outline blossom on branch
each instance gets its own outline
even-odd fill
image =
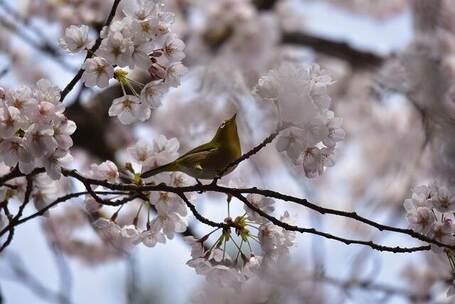
[[[328,86],[333,83],[330,76],[317,65],[292,64],[285,61],[275,69],[271,70],[260,78],[254,92],[265,101],[271,102],[276,105],[277,116],[279,121],[279,126],[287,127],[278,138],[276,147],[279,152],[284,152],[294,164],[302,167],[306,176],[311,178],[321,175],[325,167],[333,166],[336,143],[344,139],[345,133],[341,127],[342,119],[335,116],[334,112],[329,110],[331,99],[327,92]]]
[[[18,165],[20,171],[25,174],[30,173],[33,169],[43,167],[52,179],[59,179],[62,165],[68,162],[70,158],[69,150],[73,144],[71,137],[77,126],[63,115],[65,106],[59,102],[60,96],[59,89],[49,81],[44,79],[37,82],[36,86],[32,88],[24,87],[14,90],[6,90],[6,94],[0,101],[0,161],[11,167]]]
[[[71,53],[76,53],[80,52],[86,48],[87,48],[90,43],[88,36],[89,27],[87,25],[83,25],[79,26],[72,25],[65,29],[65,34],[59,41],[60,46],[67,51]]]

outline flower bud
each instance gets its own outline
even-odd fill
[[[157,63],[152,63],[152,64],[148,70],[149,73],[152,79],[153,80],[157,80],[164,79],[166,76],[166,69]]]

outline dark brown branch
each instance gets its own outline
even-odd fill
[[[345,280],[341,280],[336,278],[325,276],[316,277],[316,279],[328,284],[336,286],[344,290],[356,289],[360,289],[377,292],[381,292],[389,296],[396,296],[403,297],[409,299],[412,303],[417,302],[421,302],[428,303],[432,298],[431,294],[423,295],[410,291],[406,289],[400,288],[386,284],[380,283],[376,283],[372,281],[368,280],[359,280],[355,279]]]
[[[10,66],[8,66],[4,67],[4,68],[0,70],[0,79],[7,75],[7,74],[10,70]]]
[[[87,178],[81,175],[74,170],[68,170],[62,169],[63,175],[73,177],[80,181],[86,186],[93,185],[103,186],[109,189],[121,191],[132,191],[136,193],[146,191],[164,191],[178,194],[188,192],[206,192],[211,191],[229,194],[234,196],[243,194],[254,193],[286,201],[294,202],[317,211],[323,214],[331,214],[348,218],[370,225],[382,231],[383,230],[405,234],[417,239],[445,248],[454,250],[455,246],[445,244],[433,239],[427,237],[412,230],[393,227],[380,224],[362,217],[353,212],[348,212],[320,207],[305,200],[273,191],[254,188],[239,189],[220,186],[212,183],[207,185],[196,185],[184,187],[173,187],[165,184],[138,186],[130,184],[112,184],[105,181],[100,181],[95,179]],[[118,206],[120,202],[111,202],[100,200],[100,204],[111,204]]]
[[[75,68],[63,60],[62,56],[52,47],[48,44],[41,45],[41,44],[37,42],[28,35],[20,30],[16,25],[9,21],[3,16],[0,16],[0,23],[3,27],[11,32],[20,39],[35,49],[52,59],[62,67],[68,70],[73,71]]]
[[[80,68],[76,75],[74,77],[61,92],[60,102],[61,101],[62,102],[68,94],[74,87],[81,78],[84,71],[84,69]],[[85,59],[84,58],[84,63],[85,61],[93,56],[100,46],[103,39],[102,37],[101,39],[101,30],[100,32],[97,39],[92,47],[87,51],[87,55]],[[109,27],[116,13],[119,4],[121,0],[115,0],[112,7],[107,19],[106,18],[105,26]]]
[[[188,200],[184,193],[178,193],[179,196],[186,204],[196,218],[196,219],[200,221],[200,222],[213,227],[224,228],[228,227],[230,226],[226,223],[220,223],[214,222],[201,215],[197,210],[195,206]]]
[[[51,235],[46,235],[47,241],[51,252],[53,256],[59,273],[60,285],[59,298],[64,299],[68,299],[67,302],[71,302],[69,300],[71,297],[72,282],[73,282],[71,269],[64,255],[64,253],[59,243],[55,240],[57,233],[56,227],[55,227],[51,220],[47,219],[47,226]]]
[[[264,195],[262,196],[274,198],[304,206],[317,212],[323,215],[328,214],[349,218],[354,220],[365,224],[375,228],[381,231],[387,231],[394,232],[407,235],[422,241],[434,244],[443,247],[446,245],[438,241],[425,236],[410,229],[405,229],[381,224],[374,221],[368,219],[359,215],[355,212],[348,212],[340,210],[322,207],[312,203],[305,199],[295,197],[283,194],[275,191],[258,189],[256,188],[252,188],[248,189],[239,189],[242,193],[255,194]]]
[[[149,185],[141,186],[122,184],[111,184],[107,182],[93,179],[89,179],[82,176],[75,171],[68,171],[66,170],[62,173],[67,176],[71,176],[83,182],[86,182],[93,185],[99,185],[113,190],[126,191],[162,191],[176,193],[176,194],[188,192],[216,192],[228,194],[235,196],[250,193],[254,193],[277,199],[294,202],[299,202],[306,199],[302,199],[286,195],[270,190],[263,190],[255,188],[249,188],[239,189],[220,186],[213,184],[201,185],[197,184],[192,186],[180,187],[175,187],[169,186],[163,183],[158,185]],[[427,237],[412,230],[399,228],[383,225],[359,216],[355,213],[342,211],[326,208],[324,208],[324,213],[350,218],[364,223],[377,228],[383,230],[405,234],[417,239],[448,249],[455,250],[455,246],[445,244],[433,239]],[[309,205],[301,204],[304,206],[310,208]],[[312,203],[312,207],[317,206]]]
[[[11,219],[9,221],[8,225],[3,229],[10,232],[9,233],[7,239],[0,248],[0,253],[8,247],[12,240],[14,235],[15,227],[14,223],[18,221],[22,216],[24,210],[28,203],[29,203],[31,195],[33,188],[33,181],[31,176],[27,176],[27,183],[26,190],[24,196],[24,200],[19,209],[16,215]]]
[[[255,7],[259,10],[270,10],[274,7],[277,2],[277,0],[253,0],[252,2]]]
[[[26,28],[30,30],[40,41],[44,43],[42,46],[43,49],[49,49],[52,55],[60,55],[57,47],[56,47],[49,41],[44,33],[40,28],[33,25],[28,18],[22,16],[15,8],[11,6],[5,1],[0,1],[0,7],[9,15],[16,21],[22,24]]]
[[[275,225],[284,229],[288,231],[296,231],[296,232],[313,234],[317,235],[343,243],[347,245],[355,244],[367,246],[379,251],[383,251],[397,253],[408,253],[422,251],[426,251],[431,250],[431,245],[415,247],[398,247],[400,246],[393,247],[385,246],[377,244],[371,241],[363,241],[344,238],[340,237],[324,232],[319,231],[313,228],[304,228],[293,225],[283,222],[272,216],[264,212],[252,204],[244,197],[240,194],[234,194],[233,196],[237,198],[241,201],[247,206],[254,211],[271,222]]]
[[[245,160],[249,159],[252,156],[257,153],[264,148],[264,147],[272,142],[280,132],[283,128],[279,128],[279,129],[272,133],[259,144],[252,149],[245,153],[239,158],[227,165],[218,175],[213,181],[212,184],[216,184],[219,179],[230,169],[236,166]]]
[[[11,268],[16,280],[29,289],[36,295],[43,299],[47,303],[70,304],[71,302],[69,299],[49,289],[44,285],[31,273],[27,269],[22,259],[16,254],[9,251],[1,257],[8,258],[8,264]]]
[[[140,186],[123,184],[111,184],[105,181],[100,181],[83,177],[75,171],[63,170],[63,174],[67,176],[71,176],[83,182],[86,182],[93,185],[99,185],[113,190],[126,191],[163,191],[175,193],[194,192],[207,192],[211,191],[229,194],[234,196],[237,195],[252,193],[262,194],[268,197],[286,200],[297,201],[302,200],[295,197],[284,195],[280,193],[269,190],[260,190],[256,188],[238,189],[219,186],[212,183],[207,185],[201,185],[197,184],[192,186],[182,187],[173,187],[165,184]],[[352,212],[341,212],[337,210],[325,209],[331,210],[331,214],[351,218],[358,221],[362,219],[364,223],[368,223],[376,228],[381,227],[382,230],[385,230],[402,233],[438,246],[454,250],[455,246],[445,244],[420,234],[409,229],[404,229],[383,225],[370,220],[367,220],[358,216],[353,218]]]
[[[380,66],[384,62],[384,58],[376,54],[366,51],[361,51],[352,47],[347,43],[334,41],[319,37],[314,36],[301,32],[289,32],[283,33],[282,40],[282,44],[294,44],[307,46],[322,54],[342,59],[350,63],[353,68],[358,68],[362,69],[367,68],[374,68]]]
[[[16,178],[25,176],[24,174],[20,172],[18,167],[17,166],[10,171],[10,172],[0,177],[0,186],[2,186],[7,182],[11,180]],[[45,169],[43,168],[37,168],[33,170],[28,176],[32,176],[45,172]]]
[[[6,233],[11,226],[17,226],[30,220],[43,215],[52,208],[56,206],[61,203],[80,196],[90,194],[86,191],[81,192],[77,192],[68,194],[64,196],[58,198],[51,203],[44,207],[38,211],[26,217],[17,220],[9,224],[0,231],[0,236]],[[125,193],[114,191],[116,192],[108,191],[94,191],[98,195],[126,195],[129,193]],[[123,199],[121,202],[126,203]]]
[[[22,173],[20,172],[18,167],[16,166],[8,173],[0,177],[0,186],[3,186],[3,184],[17,177],[22,176]]]

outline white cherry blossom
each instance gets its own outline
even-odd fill
[[[56,149],[56,150],[52,152],[47,154],[41,159],[41,163],[44,168],[45,168],[48,175],[53,179],[59,179],[61,175],[61,170],[62,166],[66,165],[71,161],[71,157],[66,151],[58,149]]]
[[[168,35],[164,43],[164,45],[163,49],[165,58],[170,62],[175,62],[180,61],[185,58],[185,55],[183,51],[185,47],[185,45],[183,41],[179,39],[174,35],[170,34],[171,35]]]
[[[159,232],[151,231],[144,231],[143,233],[142,231],[140,238],[143,244],[148,247],[153,247],[157,245],[159,243],[163,244],[166,242],[166,238],[164,234],[160,230]]]
[[[130,64],[132,55],[134,48],[132,41],[119,32],[111,32],[103,41],[96,55],[103,57],[107,60],[112,64],[116,64],[120,66],[120,67],[124,67]]]
[[[112,183],[116,182],[119,176],[118,168],[117,167],[113,162],[108,160],[98,165],[94,164],[91,165],[91,169],[93,178],[101,180],[105,180]]]
[[[88,46],[90,42],[88,36],[89,27],[87,25],[83,25],[79,26],[71,25],[65,29],[65,33],[63,37],[59,39],[60,46],[66,50],[71,53],[77,53],[83,50]]]
[[[166,70],[165,83],[170,86],[173,87],[178,87],[180,84],[180,80],[183,75],[187,72],[187,68],[181,63],[179,62],[175,62],[170,65]]]
[[[5,102],[1,102],[2,106],[0,108],[0,137],[8,138],[14,135],[20,128],[24,126],[24,123],[22,119],[20,114],[20,110],[16,108],[11,106],[7,106]]]
[[[187,227],[187,223],[182,217],[175,213],[169,213],[169,214],[157,216],[151,223],[152,231],[161,231],[165,234],[168,239],[173,239],[175,233],[180,233],[185,231]]]
[[[274,207],[274,201],[273,199],[256,194],[250,194],[247,196],[247,200],[253,205],[262,211],[270,215],[272,214],[275,208]],[[248,206],[244,205],[244,208],[247,214],[249,220],[253,221],[259,224],[262,224],[267,222],[268,220],[263,217],[248,207]]]
[[[63,106],[60,102],[60,89],[49,81],[50,80],[44,79],[42,79],[37,82],[36,86],[36,90],[34,90],[34,98],[38,100],[38,102],[44,101],[52,103],[55,105],[59,105]]]
[[[101,88],[106,88],[109,84],[109,80],[114,76],[114,70],[111,64],[105,59],[101,57],[93,57],[95,58],[90,58],[85,61],[82,66],[84,70],[81,80],[86,84],[84,85],[91,87],[96,85]]]
[[[158,108],[162,103],[162,99],[164,95],[168,90],[169,88],[166,84],[162,83],[157,83],[151,82],[144,86],[144,87],[141,92],[141,100],[143,101],[152,108]]]
[[[135,96],[131,95],[126,95],[115,99],[109,109],[109,116],[118,116],[119,120],[124,124],[130,124],[134,122],[140,121],[144,121],[150,117],[150,108],[146,105],[140,101],[140,99]]]

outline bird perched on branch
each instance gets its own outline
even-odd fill
[[[234,170],[236,166],[229,168],[226,172],[222,172],[226,167],[241,156],[241,149],[240,142],[237,130],[236,119],[236,113],[230,119],[226,120],[221,124],[212,140],[195,148],[184,154],[172,162],[145,172],[140,177],[147,178],[162,172],[171,172],[178,171],[183,172],[197,179],[213,179],[217,177],[222,173],[224,175],[228,174]]]

